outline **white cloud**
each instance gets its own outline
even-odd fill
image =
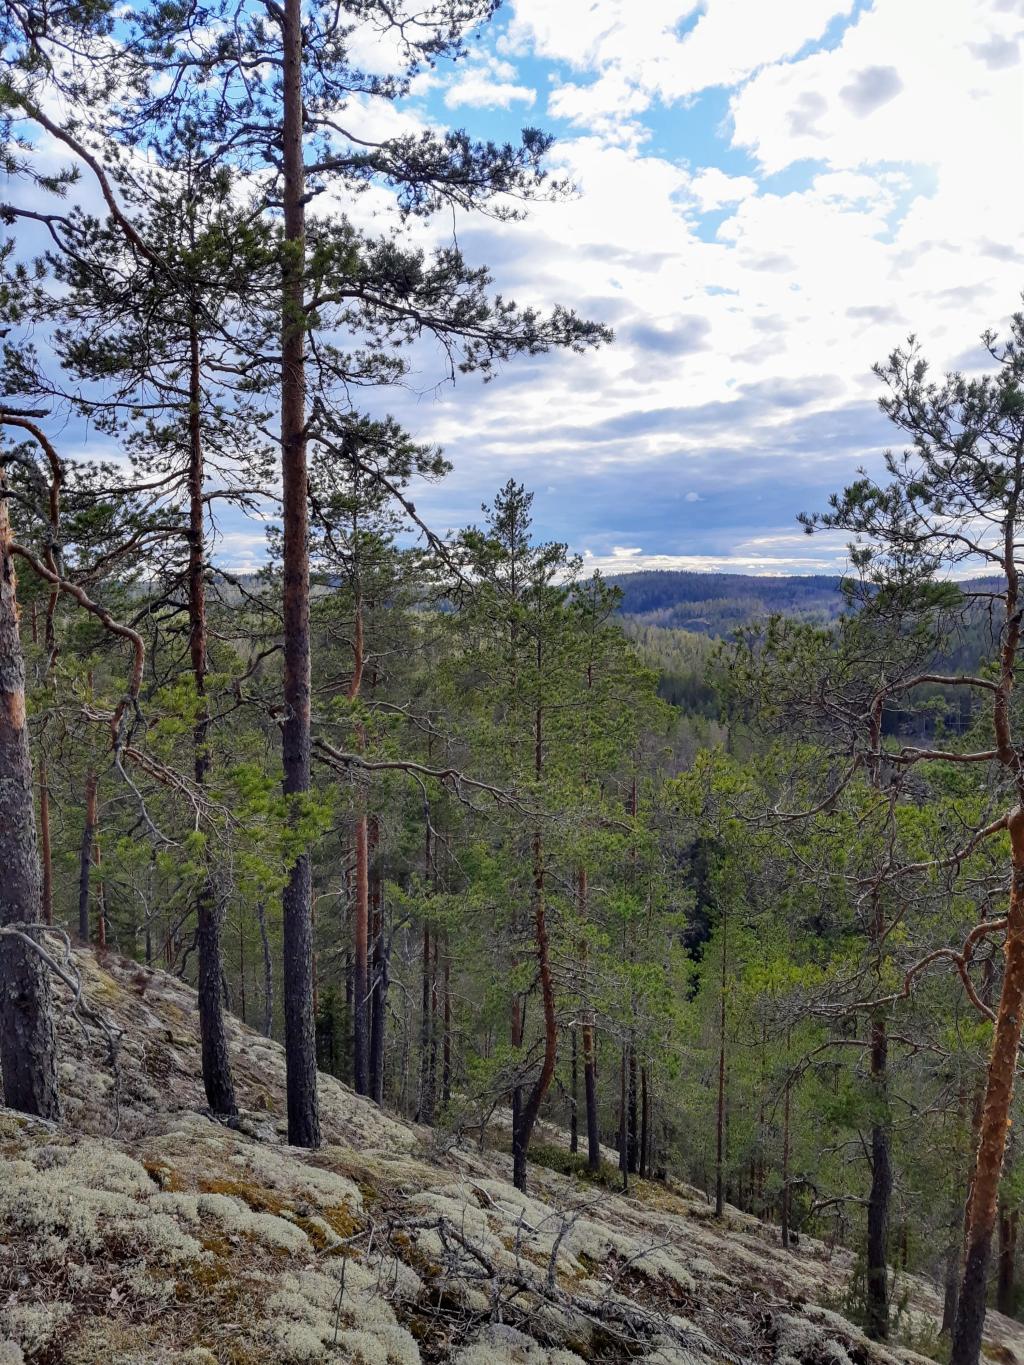
[[[536,100],[536,92],[531,88],[509,82],[494,81],[489,75],[472,73],[464,76],[446,91],[444,101],[448,108],[467,106],[477,108],[508,108],[514,103],[522,103],[530,107]]]
[[[748,176],[731,176],[716,167],[705,167],[690,181],[689,188],[696,198],[702,211],[709,212],[740,201],[757,192],[757,182]]]
[[[826,557],[793,556],[789,557],[737,553],[701,554],[646,553],[638,548],[624,552],[617,546],[608,556],[585,551],[582,556],[584,574],[598,571],[607,576],[654,570],[674,570],[703,573],[735,573],[759,576],[784,575],[804,573],[841,573],[849,558],[844,552]]]
[[[653,95],[671,102],[714,86],[737,84],[763,65],[794,55],[824,32],[832,18],[849,13],[854,0],[786,0],[785,4],[769,5],[763,0],[584,0],[566,0],[555,6],[548,0],[516,0],[506,48],[520,52],[530,46],[539,55],[566,62],[576,69],[597,72],[597,79],[588,85],[571,84],[552,106],[554,113],[575,120],[645,108]]]

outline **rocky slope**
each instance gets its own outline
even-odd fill
[[[824,1304],[838,1302],[850,1274],[850,1257],[804,1237],[796,1250],[783,1254],[774,1231],[733,1210],[717,1224],[699,1191],[638,1181],[630,1198],[532,1165],[528,1198],[513,1190],[507,1156],[456,1146],[442,1153],[430,1133],[390,1118],[328,1076],[322,1078],[324,1148],[311,1154],[283,1145],[283,1056],[280,1046],[231,1021],[231,1047],[243,1116],[235,1128],[204,1115],[193,993],[168,975],[84,952],[75,954],[87,1001],[104,1010],[124,1034],[114,1079],[100,1037],[85,1033],[62,998],[61,1035],[65,1122],[58,1128],[0,1109],[0,1365],[125,1365],[359,1362],[363,1365],[572,1365],[634,1361],[665,1365],[755,1362],[765,1365],[889,1365],[923,1358],[903,1346],[880,1349]],[[940,1303],[934,1287],[907,1276],[909,1338],[921,1346],[933,1341]],[[1024,1329],[992,1313],[985,1349],[1004,1365],[1024,1359]]]

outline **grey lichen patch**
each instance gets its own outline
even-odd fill
[[[0,1310],[0,1333],[15,1341],[23,1352],[31,1355],[39,1353],[48,1348],[73,1311],[73,1305],[65,1302],[34,1303],[30,1302],[20,1303],[15,1301]]]
[[[488,1326],[467,1346],[455,1356],[455,1365],[586,1365],[574,1352],[560,1348],[549,1349],[539,1344],[523,1332],[510,1326],[497,1324]]]
[[[238,1128],[218,1124],[205,1112],[194,996],[183,982],[121,959],[78,953],[86,994],[122,1028],[120,1132],[112,1137],[111,1075],[64,1013],[60,1025],[67,1123],[59,1128],[0,1112],[0,1365],[98,1365],[332,1365],[567,1365],[626,1358],[649,1365],[702,1365],[749,1360],[776,1365],[911,1365],[914,1352],[868,1343],[850,1323],[814,1303],[839,1302],[853,1265],[848,1253],[803,1239],[783,1254],[775,1230],[733,1210],[722,1222],[691,1187],[637,1181],[629,1195],[573,1177],[572,1162],[530,1167],[528,1196],[511,1187],[509,1153],[439,1144],[325,1077],[321,1085],[325,1147],[312,1154],[287,1147],[283,1139],[284,1062],[281,1048],[228,1019],[229,1042],[242,1116]],[[933,1289],[909,1274],[899,1281],[922,1334],[942,1307]],[[991,1314],[987,1342],[1004,1359],[1024,1356],[1022,1329]],[[537,1140],[565,1147],[565,1136],[546,1124]]]

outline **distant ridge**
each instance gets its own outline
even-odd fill
[[[838,616],[843,606],[839,576],[761,576],[727,573],[709,573],[675,570],[649,570],[612,576],[607,580],[622,592],[621,613],[644,625],[685,630],[715,636],[727,635],[752,619],[775,613],[815,622],[827,622]]]

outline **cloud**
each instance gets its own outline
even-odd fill
[[[859,117],[864,117],[891,101],[903,88],[903,83],[896,68],[891,66],[869,66],[857,72],[851,81],[840,89],[840,99]]]
[[[737,203],[758,191],[757,181],[748,176],[731,176],[716,167],[706,167],[693,177],[688,188],[697,201],[702,212],[710,212],[727,205]]]
[[[711,332],[711,324],[707,318],[697,315],[693,315],[681,319],[667,326],[654,325],[646,323],[635,324],[628,329],[628,336],[631,343],[642,350],[670,356],[679,356],[707,349]]]
[[[445,105],[449,108],[465,106],[476,108],[508,108],[514,103],[522,103],[530,106],[535,102],[536,92],[528,87],[508,82],[495,82],[483,74],[469,74],[447,89],[444,98]]]
[[[624,87],[670,103],[712,87],[734,85],[764,65],[790,57],[823,34],[832,19],[850,12],[854,0],[787,0],[784,5],[766,5],[763,0],[625,0],[566,0],[555,6],[548,0],[515,0],[506,50],[519,51],[531,48],[537,55],[564,62],[578,70],[596,71],[599,78],[580,97],[590,114],[614,112]]]

